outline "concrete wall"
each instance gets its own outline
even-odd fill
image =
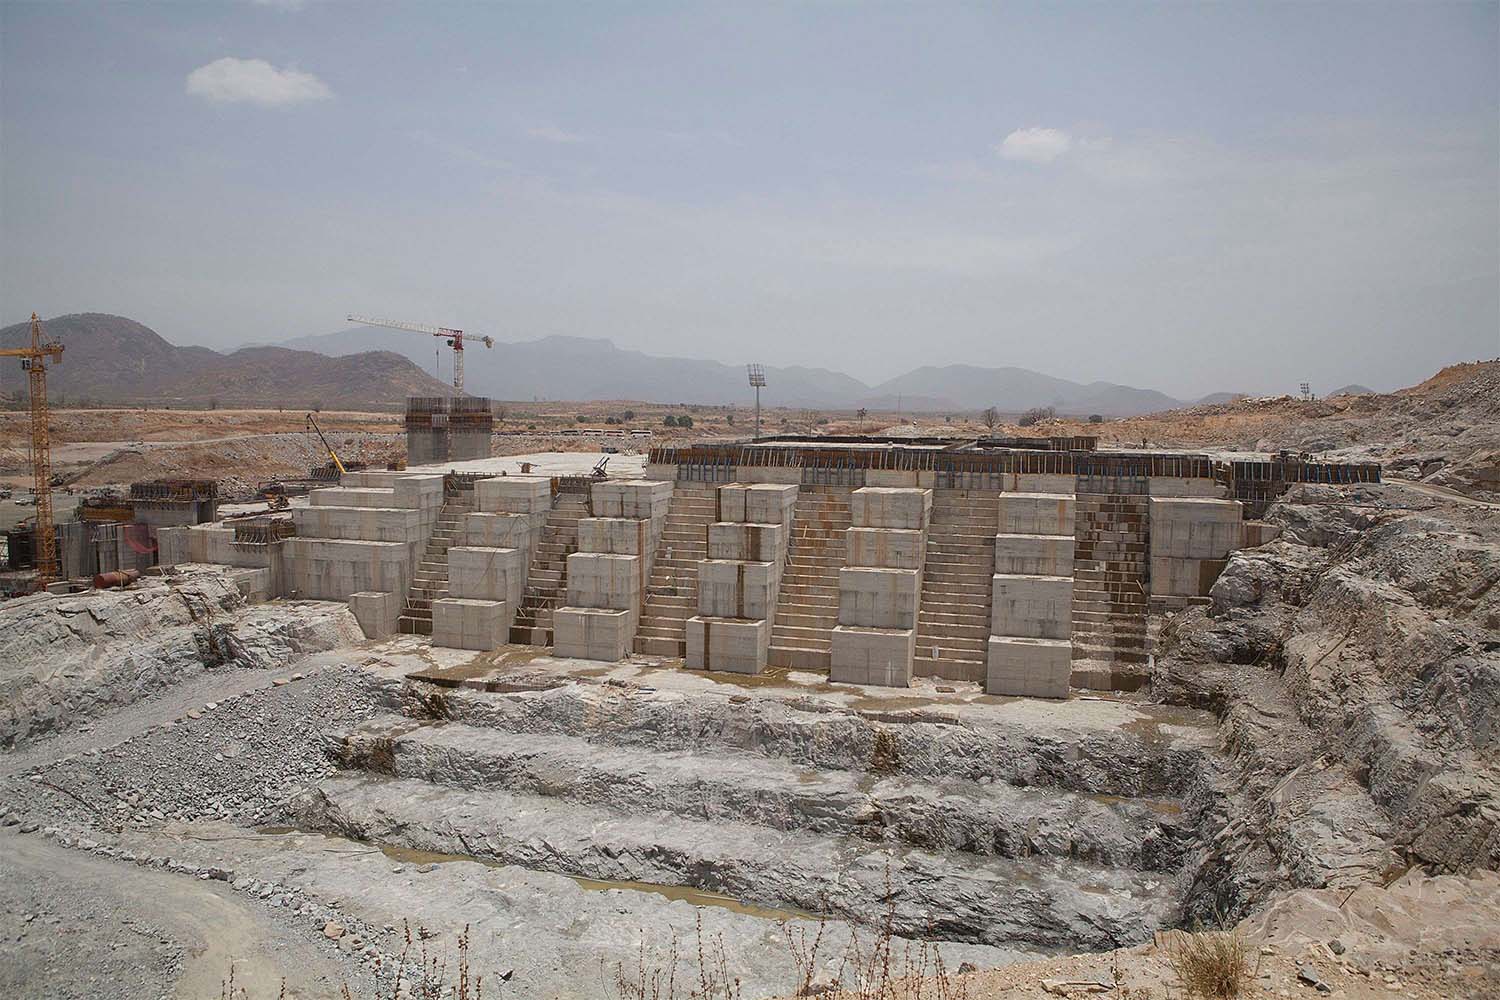
[[[989,640],[985,690],[988,694],[1066,699],[1069,692],[1071,668],[1071,643],[1065,640],[1056,640],[993,636]]]
[[[1175,477],[1151,476],[1148,482],[1148,492],[1150,496],[1180,497],[1224,498],[1227,489],[1210,479]]]
[[[440,647],[487,651],[496,649],[505,644],[508,637],[508,612],[504,602],[451,598],[444,598],[432,601],[433,628],[431,645]]]
[[[524,591],[528,565],[521,550],[512,548],[471,546],[453,546],[447,550],[448,590],[451,597],[466,599],[497,601],[506,603],[505,624],[508,630]]]
[[[881,567],[898,569],[921,570],[925,559],[925,532],[919,530],[872,528],[849,528],[846,533],[846,564],[852,567]]]
[[[312,506],[291,508],[290,515],[299,537],[309,537],[382,541],[414,542],[421,538],[423,525],[422,511],[410,508],[351,506]]]
[[[342,540],[295,537],[282,542],[288,590],[298,598],[347,601],[351,594],[364,591],[385,591],[406,594],[410,578],[409,546],[395,542]]]
[[[1071,485],[1067,493],[1037,493],[1033,494],[1003,493],[998,497],[999,511],[999,532],[1009,534],[1039,534],[1072,536],[1075,530],[1076,504]]]
[[[1153,498],[1149,501],[1150,519],[1150,549],[1152,558],[1167,558],[1205,560],[1222,560],[1243,543],[1243,506],[1237,501],[1190,498]]]
[[[998,534],[996,538],[995,570],[997,574],[1011,574],[1068,577],[1073,575],[1074,538],[1070,535],[1028,534]]]
[[[921,596],[921,574],[914,570],[846,566],[840,570],[839,581],[840,593],[839,624],[848,626],[889,629],[914,629]]]
[[[998,636],[1055,639],[1068,639],[1071,632],[1072,579],[1067,577],[1014,575],[997,575],[992,578],[992,633]]]
[[[881,487],[865,487],[852,491],[849,496],[852,528],[888,528],[910,530],[924,530],[929,522],[932,503],[932,491]]]
[[[311,490],[309,494],[309,503],[313,506],[329,506],[347,508],[359,507],[372,508],[395,508],[407,505],[396,502],[396,492],[394,488],[355,487],[337,486]]]

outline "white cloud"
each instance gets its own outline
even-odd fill
[[[526,134],[533,138],[545,141],[562,144],[576,144],[585,142],[586,138],[580,134],[571,133],[552,125],[545,125],[528,129]]]
[[[1005,137],[996,150],[1003,159],[1039,164],[1049,163],[1068,152],[1072,148],[1073,139],[1067,132],[1056,129],[1034,127],[1015,130]]]
[[[314,75],[290,68],[280,69],[263,60],[225,57],[195,69],[186,77],[186,93],[214,103],[246,102],[268,107],[288,105],[332,98],[332,92],[324,82]]]

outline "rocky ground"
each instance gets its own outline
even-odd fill
[[[742,980],[743,996],[792,995],[803,978],[786,931],[815,934],[819,894],[834,912],[814,972],[826,985],[854,940],[892,920],[899,956],[925,934],[914,900],[964,918],[937,930],[952,987],[977,998],[1085,995],[1094,981],[1122,999],[1182,997],[1167,958],[1175,942],[1152,927],[1236,922],[1256,961],[1251,996],[1500,997],[1500,778],[1494,721],[1500,704],[1500,517],[1492,507],[1426,487],[1298,487],[1268,513],[1281,537],[1233,556],[1207,605],[1164,621],[1149,698],[1048,703],[924,689],[879,696],[818,681],[731,685],[645,661],[612,667],[441,652],[414,638],[365,643],[337,605],[297,602],[245,607],[229,579],[211,570],[92,596],[31,598],[0,607],[0,714],[13,734],[0,758],[0,996],[216,998],[230,969],[253,996],[336,997],[345,983],[361,998],[401,963],[407,920],[432,952],[451,956],[467,924],[488,996],[621,996],[618,980],[670,967],[697,983],[699,946]],[[402,676],[420,667],[505,679],[495,690],[413,688]]]

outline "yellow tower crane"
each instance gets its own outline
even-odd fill
[[[52,513],[51,493],[49,413],[46,390],[47,359],[55,365],[61,362],[63,348],[59,343],[44,341],[39,318],[34,312],[31,317],[31,344],[27,347],[0,350],[0,356],[20,357],[22,367],[28,374],[29,387],[32,457],[36,511],[36,545],[35,560],[39,587],[58,578],[59,564]]]

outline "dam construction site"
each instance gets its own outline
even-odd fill
[[[281,500],[231,504],[212,478],[149,479],[57,530],[56,570],[0,607],[0,995],[65,998],[662,998],[1473,997],[1500,996],[1500,788],[1494,720],[1500,701],[1500,503],[1479,477],[1451,487],[1426,474],[1484,465],[1472,455],[1429,454],[1422,477],[1408,461],[1301,451],[1135,446],[1080,424],[953,435],[937,427],[669,438],[641,448],[494,455],[496,403],[472,397],[412,397],[405,412],[406,461],[350,469],[337,457]],[[1496,429],[1496,363],[1444,383],[1438,390]]]

